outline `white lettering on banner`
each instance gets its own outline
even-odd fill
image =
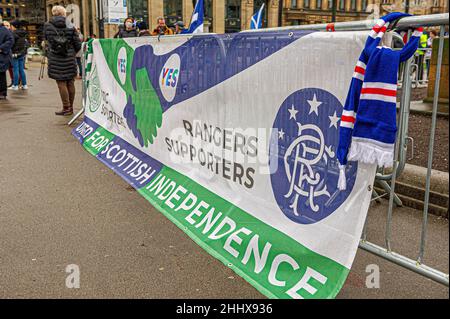
[[[158,197],[161,201],[163,201],[167,199],[175,188],[176,187],[176,183],[173,181],[171,181],[160,194]]]
[[[168,206],[173,209],[175,206],[176,205],[171,202],[174,199],[178,201],[179,201],[181,197],[178,194],[178,192],[182,192],[180,193],[184,194],[188,191],[185,188],[180,185],[181,186],[178,186],[176,190],[169,196],[165,203]]]
[[[225,217],[219,225],[219,226],[207,237],[212,240],[217,240],[222,238],[233,232],[236,228],[236,224],[235,221],[228,217]],[[223,233],[219,235],[218,236],[219,232],[226,226],[229,226],[229,229]]]
[[[201,201],[193,211],[185,218],[189,223],[193,225],[196,221],[193,219],[191,218],[195,215],[200,216],[204,213],[198,209],[202,208],[200,207],[206,208],[210,207],[208,206],[210,205],[203,201]]]
[[[240,227],[232,218],[225,216],[209,203],[203,200],[163,174],[159,174],[145,189],[150,192],[176,213],[186,213],[185,221],[196,228],[202,230],[202,234],[207,235],[209,240],[215,241],[224,239],[223,249],[233,257],[239,259],[243,265],[247,265],[252,258],[254,262],[254,274],[260,274],[265,269],[269,269],[266,280],[272,285],[286,288],[286,294],[293,298],[300,299],[306,298],[305,293],[313,296],[318,292],[317,283],[325,285],[328,278],[314,269],[305,265],[304,272],[295,284],[288,284],[286,280],[291,280],[292,276],[302,272],[299,263],[287,253],[280,253],[273,257],[272,261],[268,264],[269,256],[274,246],[269,242],[260,245],[260,235],[246,227]],[[286,272],[287,266],[293,271],[287,278],[280,278],[280,267]],[[253,236],[246,241],[246,246],[243,246],[245,236]],[[311,286],[311,280],[316,280],[315,287]],[[261,245],[264,247],[261,252]]]
[[[253,253],[255,264],[254,273],[259,274],[264,268],[268,258],[269,252],[272,246],[268,241],[264,247],[263,252],[264,253],[260,254],[259,253],[259,246],[258,244],[259,240],[259,236],[255,235],[250,241],[247,247],[247,248],[246,252],[242,261],[242,263],[246,265],[250,259],[250,258]]]
[[[208,233],[211,229],[218,221],[221,218],[222,214],[221,212],[218,213],[214,219],[213,220],[215,209],[213,206],[206,216],[202,219],[200,223],[199,223],[194,227],[199,228],[203,226],[204,223],[205,225],[205,226],[202,232],[204,234]]]
[[[102,135],[101,134],[100,132],[96,132],[90,136],[87,140],[87,141],[94,149],[99,150],[106,146],[110,141],[109,140],[109,139]]]
[[[156,170],[125,149],[122,149],[120,145],[115,145],[114,141],[110,141],[110,139],[104,136],[99,132],[94,132],[86,141],[86,143],[96,150],[101,152],[99,154],[104,156],[116,166],[125,174],[136,180],[139,184],[144,185],[156,174]]]
[[[231,234],[227,239],[224,245],[224,249],[230,253],[230,254],[236,258],[238,258],[239,254],[239,252],[232,247],[231,244],[233,242],[238,243],[236,244],[240,245],[242,244],[242,240],[243,239],[238,236],[239,233],[244,233],[245,235],[249,235],[253,232],[252,231],[246,228],[241,228]]]
[[[94,128],[89,125],[85,122],[83,122],[78,128],[77,126],[76,132],[80,134],[81,136],[81,137],[85,138],[91,134],[94,130]]]
[[[308,266],[304,275],[300,281],[297,284],[287,291],[287,294],[291,296],[292,298],[297,299],[304,299],[299,293],[298,295],[298,291],[302,289],[306,290],[309,294],[314,295],[317,291],[318,290],[309,284],[309,280],[312,278],[316,280],[322,284],[323,285],[327,282],[327,278],[318,272],[313,269],[309,267]]]
[[[281,287],[285,287],[286,286],[286,282],[285,281],[281,281],[276,278],[276,274],[281,263],[287,263],[292,266],[293,270],[295,270],[299,269],[299,266],[297,262],[291,257],[285,254],[281,254],[276,257],[272,263],[272,265],[269,274],[269,282],[273,285]]]

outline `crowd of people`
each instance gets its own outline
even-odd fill
[[[23,28],[21,21],[14,21],[10,23],[6,21],[0,25],[0,99],[6,99],[8,89],[18,91],[19,89],[26,90],[28,89],[26,72],[25,73],[26,65],[25,67],[27,51],[29,46],[27,38],[29,36]],[[9,72],[11,83],[7,85],[7,72]]]
[[[66,9],[62,6],[57,5],[52,8],[52,17],[44,26],[44,36],[45,40],[43,46],[48,62],[48,77],[56,81],[62,104],[62,109],[55,114],[64,116],[73,114],[73,106],[75,98],[75,80],[82,77],[82,42],[97,38],[94,33],[85,39],[79,28],[75,28],[66,17]],[[0,24],[0,99],[6,99],[9,91],[28,90],[26,67],[27,52],[29,45],[27,39],[28,35],[20,21],[9,22],[5,21]],[[157,26],[151,31],[144,21],[137,21],[129,16],[120,27],[114,38],[128,38],[180,34],[187,33],[182,20],[175,23],[173,28],[169,27],[163,17],[157,18]],[[436,37],[436,32],[430,31],[429,37],[424,34],[420,42],[420,49],[417,54],[419,69],[429,71],[429,59],[432,51],[423,50],[432,47],[432,39]],[[7,84],[7,73],[9,73],[11,82]]]
[[[143,21],[138,22],[130,17],[125,20],[123,25],[119,26],[119,31],[115,34],[114,38],[128,38],[139,37],[152,36],[167,35],[182,34],[186,32],[183,21],[179,21],[174,24],[174,28],[168,27],[164,18],[160,16],[157,20],[157,27],[152,31],[149,30],[147,23]]]
[[[52,8],[52,17],[44,26],[44,36],[45,40],[42,45],[48,62],[48,77],[56,81],[62,104],[62,109],[54,114],[65,116],[73,114],[73,106],[76,92],[75,85],[75,80],[82,77],[82,42],[97,38],[94,33],[85,39],[79,28],[75,28],[66,17],[67,13],[65,7],[57,5]],[[27,33],[19,21],[3,21],[0,25],[0,99],[7,99],[8,90],[18,91],[23,90],[28,90],[27,76],[26,72],[27,52],[29,46]],[[151,31],[145,21],[138,22],[130,17],[120,26],[115,38],[125,38],[168,35],[186,33],[183,22],[179,21],[171,28],[167,26],[164,17],[157,18],[157,27]],[[7,75],[8,71],[10,75],[10,84],[7,83]]]

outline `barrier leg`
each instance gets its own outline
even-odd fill
[[[68,122],[68,126],[71,126],[84,112],[84,107]]]
[[[386,191],[387,194],[390,194],[391,192],[391,188],[389,184],[386,181],[382,180],[377,180],[378,184],[382,187],[384,191]],[[394,202],[397,207],[402,207],[403,205],[402,201],[401,200],[395,192],[393,194],[393,198]]]

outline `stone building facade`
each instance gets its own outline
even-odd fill
[[[250,18],[260,7],[264,2],[265,6],[263,21],[263,27],[274,27],[278,26],[319,23],[327,23],[332,21],[332,0],[205,0],[205,31],[215,33],[236,32],[250,28]],[[157,17],[164,16],[169,26],[180,20],[184,21],[185,25],[189,24],[195,0],[127,0],[128,14],[139,20],[145,20],[152,29],[156,26]],[[377,17],[391,11],[405,11],[405,0],[336,0],[336,21],[360,20]],[[79,7],[81,17],[80,21],[82,31],[85,35],[92,34],[99,34],[98,23],[98,0],[46,0],[47,17],[51,15],[51,7],[56,4],[66,5],[75,4]],[[448,12],[448,0],[410,0],[409,12],[413,14],[424,14]],[[118,25],[105,25],[105,37],[111,37],[118,29]]]

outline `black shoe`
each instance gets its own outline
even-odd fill
[[[55,115],[60,116],[65,116],[68,111],[69,110],[65,110],[63,109],[62,111],[56,112],[55,111]]]
[[[69,116],[73,115],[73,110],[71,109],[63,109],[62,111],[56,112],[55,111],[55,115],[60,116]]]

